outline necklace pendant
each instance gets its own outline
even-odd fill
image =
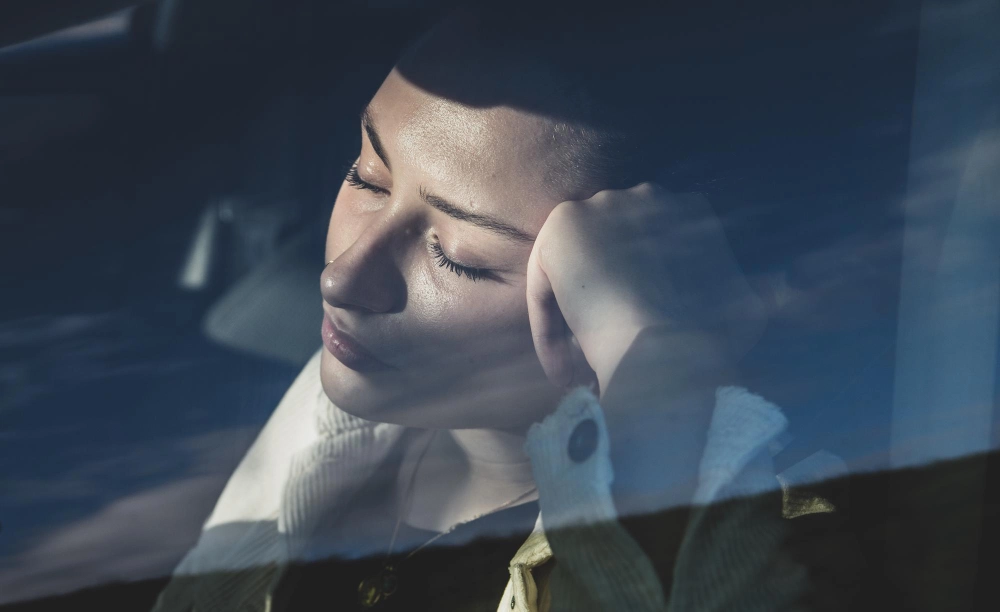
[[[396,575],[395,569],[392,565],[386,564],[379,573],[362,581],[359,585],[358,592],[359,602],[362,607],[367,608],[374,608],[380,605],[393,594],[394,594],[398,586],[398,579]]]

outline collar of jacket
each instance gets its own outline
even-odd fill
[[[531,571],[552,559],[553,553],[544,530],[592,526],[615,521],[617,517],[610,488],[613,478],[609,439],[602,409],[596,397],[588,389],[580,388],[566,395],[553,414],[531,428],[525,448],[531,460],[539,492],[540,516],[532,533],[510,561],[510,579],[498,609],[531,612],[547,607],[539,598],[539,588]],[[787,419],[776,406],[742,388],[726,386],[717,389],[703,457],[699,468],[694,503],[709,504],[732,495],[749,495],[775,489],[777,482],[772,471],[766,469],[746,475],[745,466],[762,456],[769,458],[769,447],[787,427]],[[586,421],[596,425],[596,443],[591,454],[581,460],[580,454],[571,452],[574,435]],[[635,572],[646,573],[652,570],[639,559]],[[738,483],[733,480],[741,471],[745,475]],[[648,584],[659,584],[652,576]]]

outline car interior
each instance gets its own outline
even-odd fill
[[[298,371],[320,347],[318,282],[330,209],[360,142],[358,116],[403,48],[454,3],[445,1],[201,0],[18,0],[0,8],[0,209],[3,288],[0,312],[0,483],[21,501],[0,504],[0,571],[14,572],[0,586],[17,594],[0,598],[0,609],[66,609],[61,594],[101,582],[155,580],[191,545],[221,486]],[[776,187],[763,161],[756,182],[733,170],[725,179],[747,188],[762,212],[750,220],[766,232],[768,198],[803,198],[830,186],[828,222],[843,211],[864,211],[863,192],[898,207],[913,188],[914,159],[931,152],[957,130],[979,130],[997,103],[934,94],[933,79],[969,57],[934,56],[925,49],[959,53],[938,36],[916,4],[883,0],[876,3],[816,3],[823,10],[795,18],[819,28],[802,36],[837,49],[840,64],[817,67],[814,78],[842,79],[832,95],[844,114],[806,134],[792,118],[788,134],[771,134],[787,147],[783,170],[801,162],[803,183]],[[919,548],[912,540],[929,525],[942,525],[943,505],[909,515],[903,510],[933,494],[915,492],[920,474],[858,478],[851,494],[867,501],[853,515],[873,575],[892,575],[895,585],[917,585],[907,601],[924,592],[983,609],[1000,599],[989,573],[1000,566],[999,494],[996,455],[984,456],[943,487],[971,512],[946,519],[948,531]],[[16,572],[33,546],[59,527],[85,518],[146,487],[163,485],[214,451],[211,478],[191,503],[188,522],[176,526],[177,545],[140,577],[110,569],[93,580],[44,585]],[[823,390],[830,405],[853,402],[850,415],[863,414],[872,446],[888,453],[894,431],[927,424],[894,404],[892,380],[904,376],[894,355],[906,329],[905,288],[910,269],[905,251],[887,254],[904,296],[871,307],[889,312],[886,327],[861,330],[853,345],[834,337],[822,349],[831,362],[864,345],[852,383],[865,391],[845,401],[833,391],[843,383],[831,374]],[[792,441],[778,460],[793,464],[822,447],[842,455],[852,442],[843,411],[819,411],[811,428],[829,435]],[[90,601],[114,610],[148,606],[150,590],[118,591],[113,601],[95,590]],[[776,326],[756,350],[761,360],[785,351],[794,331]],[[733,166],[753,153],[713,142],[702,143],[706,160],[723,145]],[[983,417],[987,451],[998,436],[995,398]],[[805,378],[805,349],[784,353],[790,371]],[[969,544],[942,562],[938,537]],[[983,61],[997,52],[985,42],[961,49]],[[848,152],[851,162],[832,167],[829,145]],[[734,8],[734,15],[715,15],[722,28],[749,18]],[[695,152],[686,183],[699,185],[699,152]],[[775,240],[824,241],[823,230]],[[963,35],[971,42],[989,39],[974,22]],[[962,227],[960,214],[948,209],[942,227]],[[47,561],[38,566],[55,576],[69,570]],[[863,37],[856,26],[877,24],[878,36]],[[123,457],[155,457],[140,470]],[[738,206],[721,195],[714,202],[724,210]],[[939,567],[969,568],[972,575],[943,572]],[[968,165],[952,169],[957,185]],[[804,205],[802,218],[821,215]],[[982,350],[996,356],[996,339]],[[857,188],[837,191],[843,179]],[[979,92],[995,91],[992,79]]]

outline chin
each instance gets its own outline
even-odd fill
[[[320,375],[323,390],[329,400],[339,409],[349,414],[366,420],[378,422],[392,422],[384,418],[387,413],[393,411],[386,398],[378,396],[385,394],[379,391],[379,386],[361,374],[346,367],[325,350],[321,356]]]
[[[324,391],[333,404],[350,415],[370,421],[427,429],[470,429],[474,428],[521,429],[539,420],[555,407],[561,392],[549,386],[543,376],[525,376],[523,372],[509,372],[502,376],[483,373],[469,375],[467,382],[455,384],[454,378],[434,380],[427,374],[409,377],[398,371],[374,375],[362,374],[348,368],[324,350],[321,360],[321,380]],[[518,384],[497,384],[497,380],[518,380]]]
[[[406,383],[404,375],[397,371],[374,375],[359,373],[347,367],[325,350],[321,358],[320,374],[323,390],[332,403],[345,413],[368,421],[422,428],[454,428],[454,422],[444,410],[428,408],[436,402],[418,401],[421,394],[415,391],[414,386]]]

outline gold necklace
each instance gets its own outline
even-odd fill
[[[397,591],[398,583],[397,567],[389,563],[403,517],[409,510],[413,495],[413,486],[418,468],[437,434],[437,429],[431,435],[418,458],[407,485],[406,499],[398,514],[394,529],[382,567],[378,573],[361,581],[358,588],[359,604],[365,608],[374,608],[382,604]],[[490,514],[504,509],[526,499],[537,490],[533,485],[527,491],[497,507],[455,524],[444,531],[437,534],[410,552],[400,563],[405,562],[438,539],[451,533],[459,527]]]

